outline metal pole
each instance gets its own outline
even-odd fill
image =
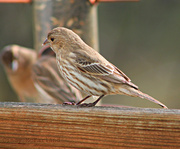
[[[89,0],[34,0],[33,2],[34,18],[34,46],[36,50],[38,50],[42,48],[42,43],[46,37],[48,32],[52,29],[59,26],[62,26],[70,29],[77,33],[88,45],[92,47],[98,51],[98,41],[97,20],[97,6],[90,3]]]

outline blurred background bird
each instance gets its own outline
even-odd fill
[[[1,61],[3,65],[5,70],[8,77],[8,79],[13,89],[14,89],[18,96],[20,100],[20,101],[25,102],[35,102],[35,101],[38,97],[39,96],[37,91],[35,88],[31,75],[31,71],[32,65],[36,62],[37,56],[35,52],[35,51],[32,50],[27,48],[16,45],[9,45],[4,48],[1,54]]]
[[[69,84],[63,79],[58,70],[56,63],[55,53],[49,48],[48,47],[46,48],[41,50],[40,53],[39,57],[35,64],[33,65],[32,70],[32,77],[34,81],[34,84],[39,93],[41,93],[42,96],[43,94],[43,98],[41,98],[41,100],[46,99],[46,103],[60,103],[69,102],[75,102],[81,99],[81,93],[75,88]],[[45,103],[42,101],[38,101],[42,103]]]
[[[40,52],[38,56],[35,51],[31,49],[23,47],[16,45],[9,45],[4,48],[1,54],[1,61],[3,65],[9,81],[12,87],[18,95],[20,101],[25,102],[47,103],[60,104],[64,102],[77,102],[81,97],[81,93],[76,89],[70,85],[66,82],[64,80],[59,73],[56,65],[56,61],[53,52],[47,47],[43,47]]]

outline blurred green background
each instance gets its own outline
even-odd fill
[[[180,60],[180,1],[176,0],[143,0],[139,2],[100,3],[98,7],[98,17],[99,39],[100,53],[107,59],[119,68],[131,78],[132,82],[139,86],[140,90],[154,97],[166,105],[170,108],[180,108]],[[0,49],[9,44],[16,44],[27,47],[33,48],[33,33],[32,4],[4,4],[0,3]],[[122,96],[123,95],[115,95],[103,98],[102,102],[108,104],[116,104],[141,107],[160,107],[146,100],[138,98]],[[0,101],[17,101],[16,95],[11,88],[8,82],[2,66],[0,64]]]

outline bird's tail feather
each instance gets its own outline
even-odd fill
[[[148,100],[157,104],[166,109],[168,109],[167,106],[166,106],[162,103],[154,98],[144,93],[137,89],[135,89],[131,87],[128,86],[127,88],[120,88],[120,91],[127,95],[137,97],[143,98],[144,100],[144,98]]]

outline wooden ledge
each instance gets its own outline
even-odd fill
[[[156,109],[134,108],[95,107],[89,108],[79,108],[75,106],[68,106],[44,104],[16,103],[9,103],[0,103],[0,146],[4,148],[8,148],[12,147],[17,148],[57,148],[61,147],[68,148],[118,148],[122,147],[133,148],[180,148],[180,110],[170,109]]]

